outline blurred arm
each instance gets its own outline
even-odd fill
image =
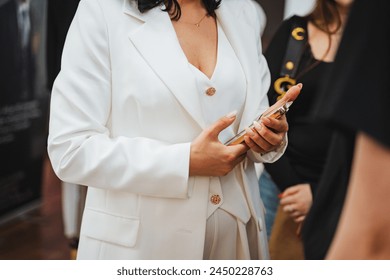
[[[390,164],[390,148],[380,144],[365,134],[360,133],[357,138],[351,175],[346,201],[336,234],[327,257],[329,259],[390,259],[390,205],[389,201],[390,195],[390,176],[389,172]]]

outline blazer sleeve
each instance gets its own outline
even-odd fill
[[[184,143],[172,144],[141,137],[130,138],[124,136],[112,137],[109,129],[111,118],[111,95],[112,91],[109,37],[105,15],[98,0],[82,0],[69,30],[63,53],[61,70],[54,84],[52,93],[48,145],[48,153],[55,172],[61,180],[93,187],[128,192],[157,197],[188,198],[188,193],[190,143]]]

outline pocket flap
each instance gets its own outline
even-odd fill
[[[136,243],[139,227],[140,222],[138,218],[126,217],[118,216],[107,213],[102,212],[87,208],[84,212],[83,221],[83,233],[87,236],[95,239],[104,241],[128,247],[134,247]]]

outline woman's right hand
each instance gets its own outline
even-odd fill
[[[239,163],[245,159],[248,148],[245,144],[240,144],[227,146],[220,142],[218,138],[219,133],[233,123],[236,117],[236,113],[231,113],[221,118],[212,125],[204,130],[191,144],[190,161],[190,165],[189,176],[223,176],[227,174]]]

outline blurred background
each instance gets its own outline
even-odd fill
[[[74,188],[69,187],[70,193],[63,193],[62,183],[53,172],[47,158],[46,145],[50,92],[53,81],[59,69],[59,64],[64,38],[79,0],[0,0],[0,177],[0,260],[59,260],[74,259],[74,253],[80,214],[83,205],[82,201],[84,193],[80,192],[81,186]],[[294,14],[304,15],[311,10],[314,0],[257,0],[265,11],[267,18],[267,24],[263,36],[263,48],[266,48],[270,39],[283,19]]]

